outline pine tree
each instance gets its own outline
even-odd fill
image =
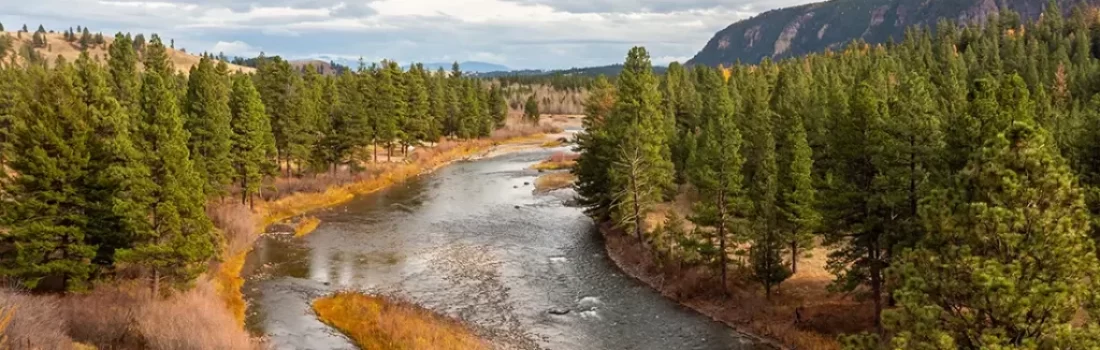
[[[87,288],[94,270],[91,260],[96,255],[96,248],[90,244],[85,228],[88,224],[86,194],[82,192],[90,156],[88,142],[93,136],[87,117],[87,107],[81,100],[74,70],[70,64],[60,60],[55,69],[47,73],[35,66],[30,73],[36,84],[22,98],[32,102],[16,110],[12,144],[14,149],[23,150],[9,162],[9,167],[21,176],[0,183],[5,194],[14,200],[4,205],[4,221],[11,224],[6,240],[13,243],[12,250],[5,252],[2,274],[20,281],[28,288],[46,287],[39,284],[50,277],[59,279],[61,290],[82,290]]]
[[[777,144],[778,168],[778,226],[785,236],[790,255],[790,273],[796,272],[801,253],[813,248],[813,235],[821,220],[820,215],[817,211],[816,190],[813,181],[813,151],[810,147],[803,120],[810,114],[807,103],[810,99],[809,86],[800,65],[791,64],[783,67],[779,74],[772,100],[773,108],[777,114],[780,140]]]
[[[495,129],[504,127],[505,125],[508,114],[508,107],[504,91],[504,87],[501,85],[495,85],[491,88],[489,102],[489,113],[493,128]]]
[[[524,106],[524,119],[533,124],[538,124],[540,117],[539,106],[536,94],[531,94],[526,100]]]
[[[711,73],[701,69],[685,72],[683,66],[676,62],[669,64],[664,83],[665,107],[671,121],[671,128],[669,136],[672,145],[671,149],[672,155],[677,171],[677,180],[681,181],[685,180],[688,167],[694,151],[692,144],[695,140],[695,132],[701,127],[700,112],[700,94],[696,93],[696,84],[701,85],[704,77]]]
[[[155,185],[147,207],[151,230],[135,238],[133,248],[119,250],[116,255],[118,261],[143,268],[152,274],[152,289],[155,294],[159,293],[162,278],[175,285],[185,285],[199,275],[206,261],[216,254],[216,242],[212,225],[205,213],[203,192],[198,190],[204,187],[193,167],[187,145],[188,134],[178,108],[178,98],[170,83],[174,78],[162,44],[158,38],[154,36],[145,59],[141,98],[141,118],[137,142],[152,181]]]
[[[293,96],[293,70],[288,62],[277,56],[270,59],[263,58],[261,54],[256,77],[256,88],[260,94],[272,127],[274,141],[278,160],[285,163],[286,176],[291,176],[291,149],[294,145],[294,137],[299,131],[298,119],[294,117],[292,100]]]
[[[92,46],[93,42],[93,38],[87,28],[84,28],[81,34],[79,41],[82,50],[86,50]]]
[[[576,140],[576,148],[579,153],[577,164],[572,171],[578,178],[576,188],[581,204],[586,207],[587,214],[601,221],[608,219],[610,214],[609,210],[612,203],[612,199],[609,192],[610,182],[607,165],[611,163],[615,156],[611,142],[607,121],[616,103],[616,96],[615,87],[611,85],[605,77],[601,75],[596,79],[584,104],[585,110],[585,117],[583,121],[584,132],[577,135]]]
[[[404,119],[406,111],[405,95],[402,86],[401,78],[402,72],[400,67],[396,62],[388,61],[383,61],[382,67],[377,73],[377,117],[374,121],[374,128],[377,135],[376,140],[376,149],[379,143],[385,146],[387,153],[387,161],[391,160],[393,143],[399,139],[400,124]]]
[[[831,172],[832,182],[825,193],[826,241],[833,250],[829,257],[829,268],[837,277],[832,288],[845,291],[853,291],[867,283],[871,288],[870,298],[875,304],[876,326],[880,324],[878,317],[882,308],[882,300],[884,284],[883,272],[887,265],[887,251],[892,245],[885,228],[886,222],[894,214],[889,206],[880,201],[885,192],[879,179],[884,169],[883,163],[889,156],[883,153],[888,137],[884,127],[887,121],[885,91],[885,73],[872,66],[862,73],[851,100],[851,109],[847,115],[838,116],[829,135],[833,160]]]
[[[1097,297],[1096,280],[1098,263],[1092,242],[1088,238],[1088,215],[1083,203],[1083,197],[1067,167],[1051,145],[1046,132],[1033,126],[1032,120],[1021,120],[985,146],[980,153],[960,175],[959,185],[952,194],[941,192],[921,210],[929,234],[918,249],[904,256],[893,270],[899,282],[899,307],[887,313],[896,348],[1048,348],[1090,330],[1070,326],[1079,310]],[[1094,336],[1089,344],[1076,344],[1067,348],[1094,348],[1099,345]]]
[[[402,141],[403,155],[407,155],[408,147],[418,142],[428,140],[428,129],[431,122],[430,112],[431,106],[429,99],[429,94],[423,65],[419,64],[414,64],[406,74],[406,103],[405,122],[402,127],[406,136]]]
[[[619,226],[634,233],[643,243],[643,218],[653,205],[663,199],[664,192],[673,186],[674,169],[669,156],[670,151],[663,126],[665,115],[662,111],[657,79],[653,74],[648,52],[644,48],[634,47],[629,53],[623,70],[618,79],[616,103],[607,121],[611,135],[611,144],[616,145],[610,176],[610,188],[613,200],[612,217]]]
[[[119,104],[110,91],[105,73],[99,65],[91,59],[87,52],[83,52],[76,63],[78,84],[83,102],[87,107],[92,138],[88,139],[89,159],[87,173],[82,190],[88,199],[87,222],[87,237],[89,242],[97,247],[96,257],[93,261],[102,266],[109,267],[113,265],[116,250],[130,247],[134,239],[151,228],[145,218],[148,200],[153,188],[149,175],[131,138],[131,120],[125,109]]]
[[[226,83],[227,77],[218,72],[214,62],[204,56],[192,70],[188,83],[187,97],[185,107],[185,128],[189,133],[188,146],[194,165],[194,169],[202,185],[202,192],[208,196],[222,195],[230,181],[232,173],[232,165],[230,160],[231,138],[229,99],[229,87]]]
[[[702,75],[699,86],[702,105],[700,110],[703,123],[697,150],[698,154],[697,162],[689,165],[692,183],[696,185],[703,200],[697,203],[695,209],[696,215],[690,219],[698,225],[712,228],[719,245],[718,254],[718,265],[721,272],[721,287],[723,294],[727,292],[727,283],[728,249],[735,244],[746,240],[743,233],[751,208],[743,186],[742,166],[744,162],[741,153],[742,138],[736,123],[734,105],[718,72],[710,69],[701,69]]]
[[[267,116],[259,94],[249,78],[243,75],[236,75],[233,79],[233,83],[230,100],[232,139],[232,149],[230,154],[234,171],[233,179],[240,184],[242,205],[248,202],[254,194],[258,193],[267,167],[266,163],[272,162],[267,156],[268,148],[268,137],[271,133],[270,125],[266,122]]]
[[[294,75],[291,81],[293,94],[291,104],[291,117],[296,128],[296,132],[290,135],[289,147],[287,151],[289,158],[294,160],[298,164],[297,168],[299,172],[304,170],[303,165],[310,163],[311,150],[316,142],[316,127],[317,121],[320,117],[320,91],[317,84],[318,75],[314,72],[302,76]]]
[[[436,142],[445,134],[444,129],[444,122],[448,119],[449,101],[449,95],[445,71],[441,68],[433,74],[430,80],[430,93],[429,97],[430,107],[430,118],[426,135],[426,139],[432,142]]]
[[[459,137],[465,139],[472,139],[478,137],[478,128],[482,113],[479,101],[477,88],[474,84],[473,80],[463,80],[459,82],[460,88],[459,92],[462,97],[461,102],[459,106],[460,110],[457,133]]]

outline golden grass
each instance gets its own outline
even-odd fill
[[[562,146],[565,143],[560,139],[556,140],[547,141],[540,146],[543,148],[554,148]]]
[[[294,236],[297,238],[303,237],[311,233],[320,225],[321,221],[320,219],[311,216],[303,219],[299,221],[295,228]]]
[[[0,348],[6,348],[9,346],[8,343],[7,329],[11,323],[14,318],[15,312],[15,307],[13,306],[9,308],[7,307],[0,308]]]
[[[362,349],[461,350],[489,349],[489,347],[468,329],[456,321],[438,316],[429,311],[408,303],[391,301],[383,298],[348,292],[344,292],[314,300],[313,307],[320,320],[344,332]]]
[[[215,290],[220,297],[234,316],[239,325],[243,328],[245,320],[247,305],[241,290],[245,281],[240,275],[250,250],[245,250],[229,257],[224,260],[215,271],[213,279]]]
[[[559,151],[550,156],[548,159],[536,164],[530,167],[534,170],[547,171],[570,169],[576,165],[576,160],[580,154],[561,152]]]
[[[535,191],[538,193],[545,193],[560,189],[571,187],[576,182],[577,178],[576,176],[568,172],[556,172],[542,175],[537,178],[535,182]]]
[[[47,47],[43,48],[36,48],[37,53],[52,63],[59,55],[69,62],[74,62],[79,56],[82,51],[78,43],[70,43],[65,41],[62,32],[46,33]],[[191,68],[200,62],[201,57],[187,52],[166,47],[169,59],[178,71],[188,75]],[[106,45],[97,45],[87,49],[92,58],[97,58],[103,63],[108,56],[107,47],[114,41],[114,35],[110,33],[103,33]],[[21,37],[14,32],[0,32],[0,35],[8,34],[15,40],[14,44],[16,48],[20,48],[26,43],[31,43],[33,33],[22,33]],[[237,72],[251,73],[256,72],[254,68],[228,64],[230,71]],[[171,38],[162,38],[167,47]]]

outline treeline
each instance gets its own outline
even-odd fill
[[[127,35],[117,34],[104,63],[84,52],[74,63],[59,57],[51,69],[43,64],[0,64],[0,199],[0,278],[37,290],[86,290],[92,282],[135,272],[149,279],[154,293],[165,289],[160,286],[185,287],[204,269],[224,244],[206,214],[206,204],[236,194],[244,204],[277,176],[300,176],[340,170],[357,171],[362,164],[423,143],[435,143],[445,136],[467,139],[484,137],[504,123],[507,110],[501,89],[455,72],[427,72],[419,64],[406,71],[390,60],[335,77],[324,77],[311,68],[300,74],[281,58],[260,59],[256,74],[235,73],[208,55],[186,75],[175,70],[159,37],[153,35],[147,44],[138,47]]]
[[[901,43],[882,46],[852,43],[843,51],[727,69],[671,65],[663,79],[653,74],[646,50],[632,49],[614,86],[602,79],[595,83],[586,102],[586,132],[578,137],[578,191],[590,214],[633,234],[660,259],[689,266],[710,266],[722,277],[715,289],[727,290],[728,266],[748,280],[758,282],[769,295],[798,269],[799,259],[819,241],[830,250],[828,269],[837,276],[830,290],[870,297],[875,307],[876,332],[843,338],[848,348],[935,349],[1097,348],[1100,342],[1096,301],[1100,300],[1100,269],[1094,241],[1100,210],[1100,64],[1100,26],[1095,11],[1078,7],[1067,20],[1053,1],[1044,16],[1036,23],[1022,23],[1017,15],[1007,12],[977,27],[941,22],[935,29],[913,28]],[[682,191],[695,195],[691,231],[674,214],[660,227],[647,227],[645,217],[657,205]]]

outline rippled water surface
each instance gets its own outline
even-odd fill
[[[258,241],[245,269],[249,277],[244,289],[250,304],[248,326],[255,332],[265,334],[273,346],[280,349],[354,349],[347,338],[317,320],[309,305],[312,299],[336,290],[353,289],[401,297],[443,314],[465,320],[502,349],[754,349],[750,341],[722,325],[666,299],[643,284],[626,276],[607,258],[594,224],[579,209],[564,205],[575,194],[568,190],[533,196],[531,185],[538,173],[525,169],[549,155],[550,150],[538,150],[454,165],[338,207],[314,214],[323,221],[319,229],[303,239],[292,239],[289,235],[271,234]]]

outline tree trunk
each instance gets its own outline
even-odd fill
[[[791,271],[792,275],[797,273],[798,253],[798,243],[796,239],[791,242]]]
[[[242,205],[246,204],[247,199],[249,192],[247,188],[247,177],[246,177],[242,179],[241,186],[241,203]]]
[[[158,298],[160,294],[159,295],[159,290],[160,276],[158,268],[154,268],[153,271],[152,289],[152,293],[154,298]]]
[[[377,163],[378,159],[378,147],[377,143],[375,143],[373,149],[374,154],[373,158],[373,162],[376,163]]]
[[[874,323],[876,331],[880,335],[884,335],[884,330],[881,321],[881,313],[883,308],[882,301],[882,284],[881,268],[879,258],[878,236],[871,244],[871,250],[869,251],[871,280],[872,288],[872,296],[874,303]]]
[[[727,258],[726,254],[725,213],[724,201],[725,201],[723,189],[719,189],[718,198],[718,210],[719,214],[717,232],[719,239],[719,252],[721,276],[721,287],[723,296],[728,296],[727,279]]]
[[[392,143],[387,143],[387,162],[391,162],[392,160]]]
[[[633,201],[633,209],[635,218],[635,232],[642,247],[645,248],[645,242],[642,233],[642,228],[641,207],[639,201],[636,169],[632,169],[631,182]]]

